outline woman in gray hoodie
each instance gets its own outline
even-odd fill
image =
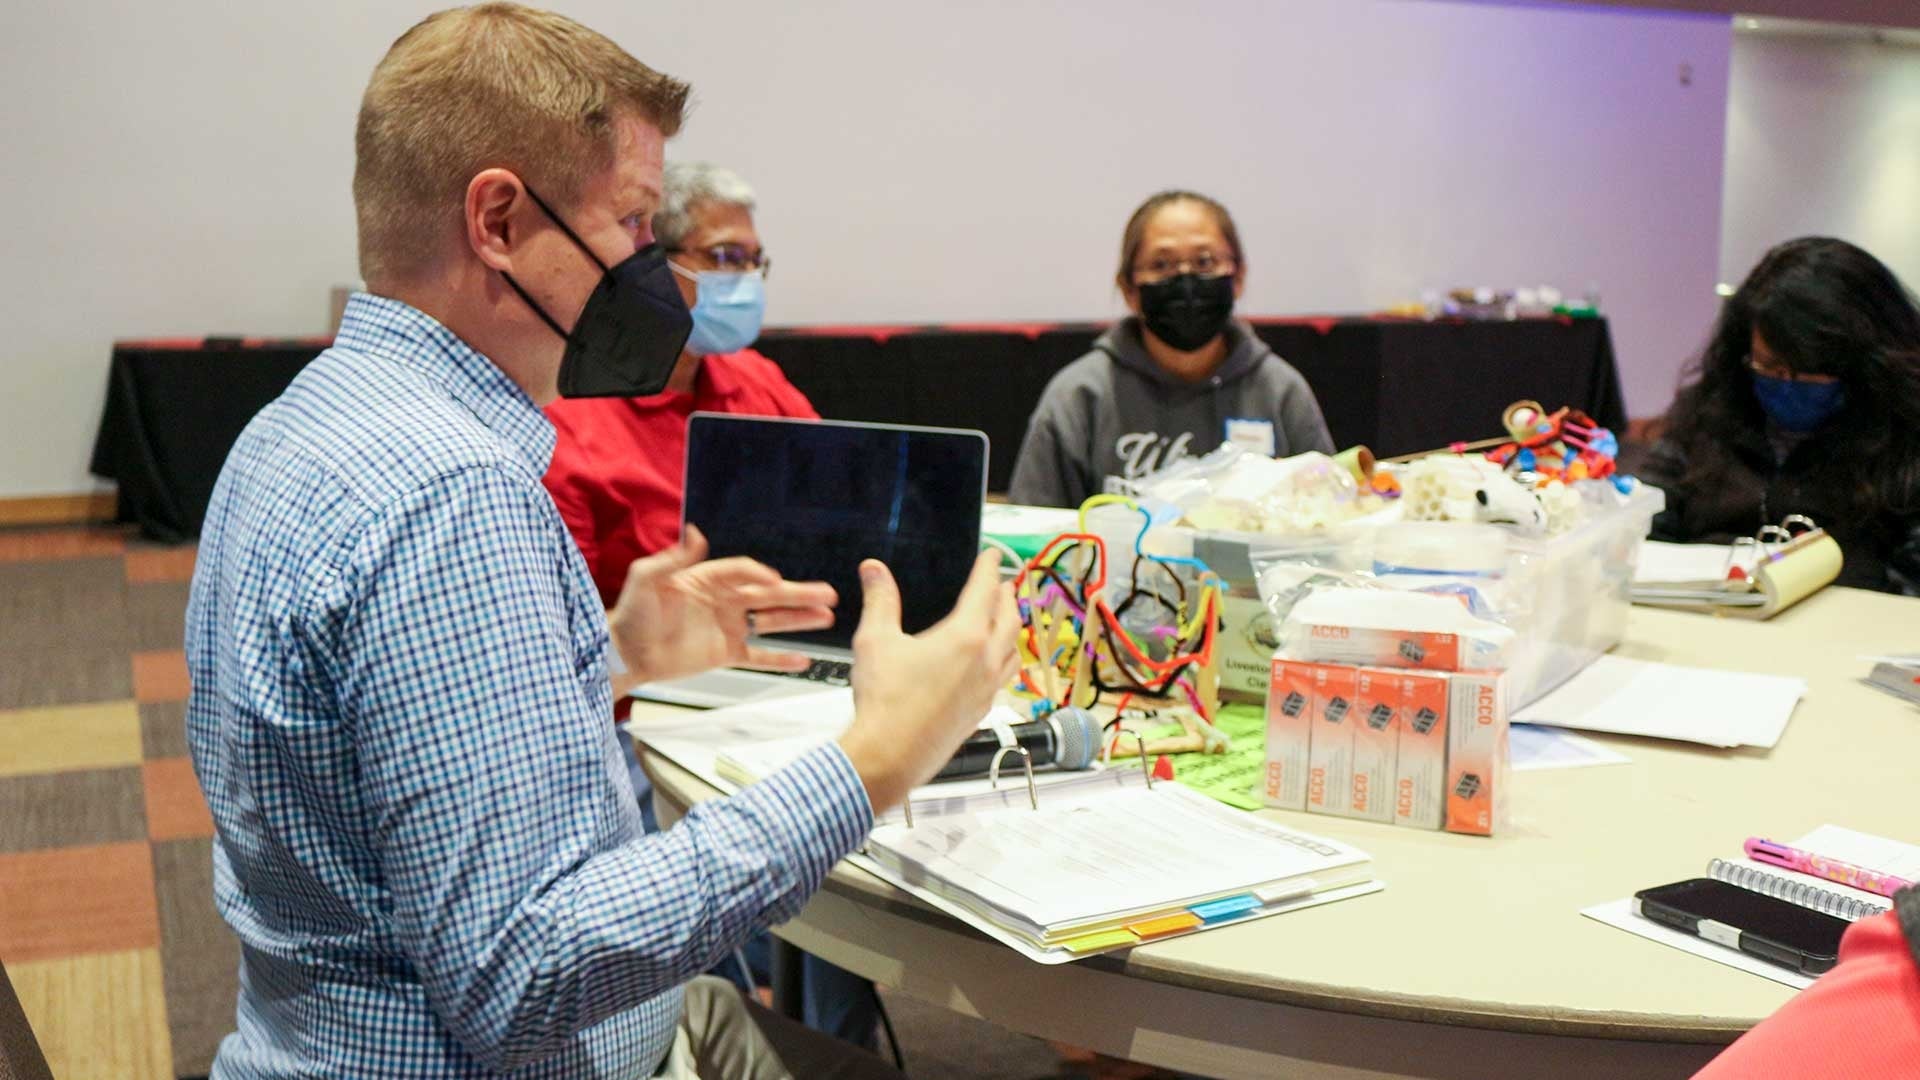
[[[1189,191],[1164,191],[1149,198],[1132,214],[1123,236],[1117,283],[1131,313],[1096,340],[1093,351],[1061,370],[1048,384],[1030,420],[1010,484],[1009,497],[1015,503],[1072,507],[1102,490],[1108,475],[1137,480],[1184,457],[1202,455],[1231,440],[1270,457],[1334,449],[1321,410],[1306,380],[1230,314],[1244,284],[1246,265],[1235,226],[1227,210],[1213,199]]]

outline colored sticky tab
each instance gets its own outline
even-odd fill
[[[1060,943],[1061,947],[1072,953],[1079,954],[1096,951],[1112,947],[1135,944],[1139,939],[1125,928],[1091,934],[1066,940]]]
[[[1188,911],[1175,914],[1128,924],[1125,928],[1144,941],[1185,931],[1202,925],[1202,919]]]
[[[1252,894],[1244,894],[1212,901],[1194,906],[1188,910],[1205,922],[1210,924],[1236,918],[1258,909],[1261,905],[1259,899]]]

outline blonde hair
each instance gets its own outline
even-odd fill
[[[509,3],[490,3],[432,14],[397,39],[372,73],[357,120],[354,189],[361,275],[370,282],[403,278],[430,266],[459,228],[468,183],[480,170],[508,168],[530,182],[556,210],[577,203],[587,179],[612,166],[616,117],[629,111],[671,137],[680,127],[689,91],[688,85],[645,66],[607,38],[565,17]]]

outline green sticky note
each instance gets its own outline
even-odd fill
[[[1192,752],[1171,755],[1175,778],[1184,785],[1230,806],[1248,810],[1260,809],[1263,804],[1255,792],[1265,769],[1265,712],[1262,706],[1236,704],[1224,706],[1216,716],[1214,725],[1232,741],[1229,749],[1223,754]]]

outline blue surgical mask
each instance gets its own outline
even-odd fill
[[[694,279],[698,288],[696,302],[691,309],[693,328],[686,347],[689,352],[700,356],[733,353],[748,347],[759,336],[765,309],[764,275],[760,271],[736,272],[704,271],[696,273],[674,264],[672,268],[677,274]]]
[[[1818,428],[1842,410],[1846,404],[1845,384],[1839,381],[1815,382],[1777,378],[1753,373],[1752,380],[1755,395],[1764,412],[1782,430],[1795,433],[1809,432]]]

